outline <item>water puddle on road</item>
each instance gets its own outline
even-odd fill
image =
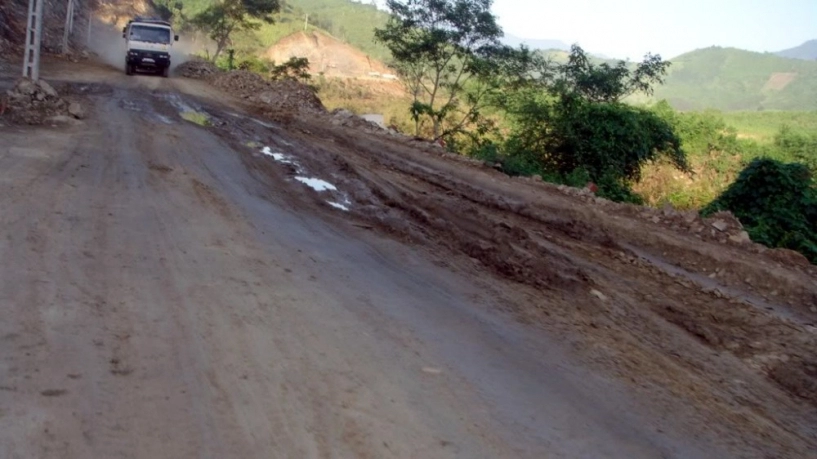
[[[201,126],[205,127],[210,125],[210,117],[205,113],[194,111],[187,111],[185,112],[181,112],[180,116],[187,121],[194,123]]]
[[[350,209],[346,205],[331,201],[326,201],[331,207],[344,211],[349,211]]]
[[[296,175],[294,179],[318,192],[328,192],[333,195],[334,200],[326,200],[325,202],[333,208],[343,211],[349,211],[352,204],[346,194],[338,190],[336,186],[324,180],[317,178],[308,176],[305,168],[300,165],[294,156],[279,151],[275,151],[268,146],[265,146],[259,151],[263,154],[272,158],[277,162],[288,165],[293,168]]]
[[[336,191],[337,189],[334,185],[330,183],[320,179],[310,177],[296,176],[295,179],[296,180],[307,185],[316,191],[320,192],[328,190],[332,191]]]
[[[264,155],[270,156],[276,161],[286,164],[298,165],[297,164],[292,157],[283,153],[278,152],[274,152],[268,147],[264,147],[261,151]]]
[[[203,127],[209,126],[213,124],[211,115],[199,108],[195,108],[183,100],[179,95],[171,93],[165,93],[156,95],[160,98],[163,99],[172,105],[178,112],[180,117],[185,120]]]

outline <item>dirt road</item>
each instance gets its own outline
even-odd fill
[[[579,200],[472,165],[380,136],[353,132],[333,124],[330,117],[281,115],[272,120],[196,81],[125,75],[102,67],[60,64],[46,69],[46,76],[87,105],[89,116],[80,126],[0,127],[0,306],[0,458],[41,458],[482,457],[805,457],[816,444],[814,405],[798,389],[814,366],[815,275],[811,267],[777,262],[775,256],[670,232],[627,215],[585,206]],[[324,179],[331,188],[317,193],[303,182],[321,186]],[[720,290],[701,291],[706,282],[715,282]]]

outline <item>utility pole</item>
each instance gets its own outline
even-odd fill
[[[42,31],[42,25],[43,3],[46,0],[29,0],[29,4],[26,37],[26,44],[23,69],[23,76],[29,78],[36,83],[39,79],[39,74],[40,54]]]
[[[66,16],[64,29],[63,44],[62,46],[63,50],[63,54],[67,54],[69,50],[69,41],[70,35],[72,31],[73,25],[74,0],[68,0],[66,11]]]
[[[306,14],[305,17],[304,27],[304,31],[307,31],[308,23],[308,14]]]

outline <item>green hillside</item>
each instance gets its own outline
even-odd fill
[[[667,99],[674,108],[682,110],[700,110],[710,108],[726,111],[747,110],[817,110],[817,61],[809,61],[790,59],[767,53],[759,53],[730,48],[712,47],[691,52],[675,58],[665,85],[656,88],[655,99]]]
[[[234,37],[235,48],[245,52],[259,51],[270,46],[282,38],[303,29],[306,22],[311,30],[318,29],[352,45],[367,54],[379,60],[388,60],[389,54],[387,48],[374,43],[374,28],[384,26],[388,19],[388,14],[377,9],[373,3],[362,3],[349,0],[282,0],[282,11],[275,15],[276,23],[272,25],[264,24],[256,34],[240,34]],[[210,5],[215,0],[182,0],[184,17],[190,18]],[[180,3],[176,0],[153,0],[156,5],[168,5],[171,9]]]

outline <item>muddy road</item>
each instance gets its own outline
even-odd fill
[[[488,168],[449,157],[430,146],[348,128],[328,114],[273,113],[235,100],[200,81],[133,76],[99,66],[56,62],[46,67],[44,76],[87,107],[88,118],[73,126],[0,126],[0,454],[4,458],[176,458],[347,457],[354,458],[643,457],[805,457],[817,446],[814,384],[817,284],[814,269],[789,255],[697,237],[640,218],[637,210],[586,202],[542,184],[508,178]],[[12,75],[3,75],[0,88],[12,85]]]

